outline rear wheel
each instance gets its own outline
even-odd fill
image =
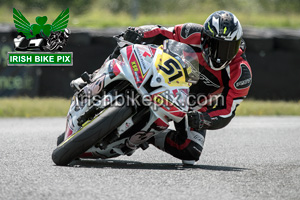
[[[72,160],[76,158],[98,142],[98,141],[102,139],[114,130],[119,126],[134,113],[134,108],[125,105],[118,107],[110,107],[105,110],[101,114],[86,125],[76,133],[64,141],[53,151],[52,155],[52,159],[55,164],[61,166],[68,165]]]

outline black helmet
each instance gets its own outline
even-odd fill
[[[218,11],[211,14],[204,23],[204,27],[203,31],[201,35],[201,47],[203,51],[204,58],[210,67],[215,70],[220,70],[225,68],[231,61],[236,55],[239,49],[241,38],[243,33],[242,28],[239,21],[233,13],[226,11]]]

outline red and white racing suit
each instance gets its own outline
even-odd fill
[[[189,106],[191,110],[197,110],[203,113],[205,118],[210,123],[206,123],[200,133],[197,132],[188,127],[187,123],[184,119],[179,123],[175,125],[176,131],[168,129],[151,139],[150,142],[156,146],[177,158],[184,160],[198,160],[201,154],[203,148],[206,130],[211,130],[223,128],[228,124],[235,115],[236,108],[243,100],[247,96],[252,80],[252,74],[251,69],[246,59],[245,52],[245,44],[243,41],[237,54],[230,64],[225,69],[218,71],[212,70],[205,61],[200,48],[201,40],[201,34],[203,27],[201,24],[188,23],[169,28],[162,27],[157,25],[148,25],[135,28],[144,34],[143,42],[154,44],[161,45],[165,39],[171,39],[188,44],[196,51],[199,59],[199,63],[200,79],[197,84],[191,86],[190,93],[195,95],[195,100],[197,104]],[[220,94],[218,100],[214,101],[212,97],[215,97]]]

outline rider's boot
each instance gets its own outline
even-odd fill
[[[126,142],[127,147],[131,148],[132,149],[136,149],[142,144],[145,142],[154,135],[154,132],[150,132],[140,131],[136,133],[129,138]]]
[[[164,131],[153,137],[149,140],[149,142],[158,148],[166,152],[179,159],[181,159],[183,164],[186,165],[194,165],[199,159],[201,155],[203,149],[206,131],[204,130],[203,130],[199,132],[194,131],[182,132],[168,129]]]

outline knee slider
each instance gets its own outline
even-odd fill
[[[201,155],[202,151],[203,148],[198,144],[192,141],[191,142],[186,148],[186,154],[187,154],[185,159],[189,160],[193,160],[198,161]]]

